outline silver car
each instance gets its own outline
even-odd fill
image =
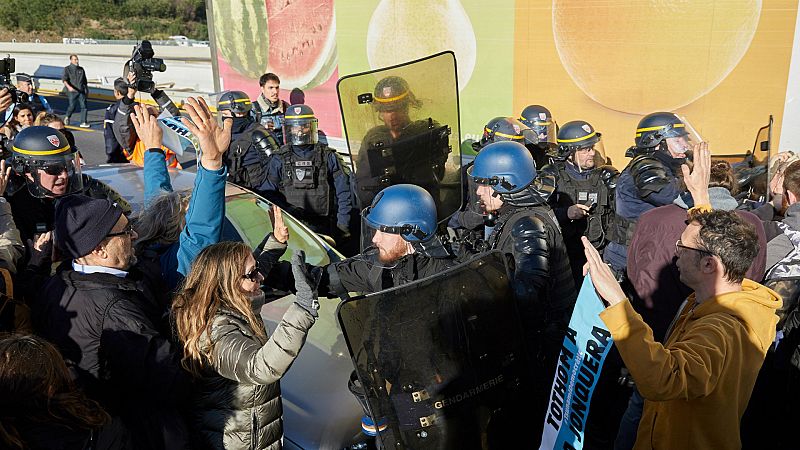
[[[335,315],[338,300],[322,300],[317,322],[311,329],[305,345],[289,371],[281,380],[284,418],[284,449],[339,449],[354,446],[358,449],[365,438],[360,432],[360,421],[363,414],[362,409],[347,387],[353,365]],[[223,240],[242,241],[255,248],[272,229],[268,213],[270,203],[255,193],[229,183],[226,188],[226,218],[223,231]],[[143,209],[144,172],[141,167],[130,165],[101,165],[83,169],[84,173],[110,186],[131,204],[134,216]],[[342,255],[291,215],[283,213],[290,234],[289,249],[283,258],[291,258],[291,250],[300,249],[305,251],[308,263],[321,266],[343,259]],[[289,293],[265,305],[261,312],[266,325],[274,330],[295,297]],[[174,191],[190,191],[193,187],[195,174],[187,171],[170,170]]]

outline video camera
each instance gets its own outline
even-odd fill
[[[127,80],[128,75],[130,71],[134,71],[136,78],[136,82],[135,89],[140,92],[153,93],[155,90],[155,83],[152,78],[152,71],[164,72],[167,69],[163,59],[154,57],[154,51],[149,40],[144,40],[134,47],[131,58],[126,64],[123,71],[123,78]]]
[[[15,59],[8,56],[7,57],[0,59],[0,90],[4,89],[8,89],[8,91],[11,95],[13,104],[26,103],[28,102],[28,97],[27,93],[18,90],[12,82],[11,73],[15,72]]]

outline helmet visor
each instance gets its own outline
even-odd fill
[[[569,156],[569,161],[580,171],[585,171],[594,169],[603,165],[606,163],[606,155],[603,141],[600,139],[591,146],[577,147],[572,150]]]
[[[37,160],[28,160],[24,162],[24,169],[28,191],[37,198],[58,197],[79,192],[83,189],[83,183],[80,164],[77,152],[59,157]]]
[[[683,123],[683,127],[676,127],[668,131],[665,141],[669,152],[676,155],[682,155],[691,151],[693,146],[704,141],[695,127],[684,117],[678,117]]]
[[[284,143],[294,145],[312,145],[317,143],[319,138],[318,133],[318,123],[316,118],[302,118],[300,119],[285,119],[283,126]]]
[[[536,136],[537,141],[540,143],[545,143],[556,144],[556,137],[557,135],[555,121],[551,120],[545,121],[536,121],[532,122],[531,129]]]

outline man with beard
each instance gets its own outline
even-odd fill
[[[261,93],[253,105],[257,119],[270,133],[277,142],[279,146],[283,146],[285,143],[282,129],[284,116],[290,104],[279,98],[280,92],[280,79],[275,73],[265,73],[259,79],[259,85],[261,89]]]
[[[137,439],[139,448],[182,448],[187,439],[187,430],[176,408],[179,401],[187,394],[188,383],[180,364],[180,351],[173,347],[163,330],[159,331],[156,323],[164,306],[148,277],[137,269],[132,243],[138,236],[118,205],[107,199],[94,199],[78,194],[65,197],[57,203],[54,239],[59,251],[68,259],[44,286],[38,301],[32,305],[37,332],[58,347],[75,377],[75,382],[91,398],[97,401],[113,416],[117,416]],[[150,433],[155,429],[165,433]]]
[[[378,193],[370,206],[362,211],[363,229],[374,231],[371,241],[372,245],[359,255],[325,266],[322,278],[320,292],[328,291],[328,295],[346,296],[348,292],[376,292],[439,273],[455,265],[455,261],[444,247],[436,234],[437,216],[435,204],[431,195],[419,186],[403,184],[388,187]]]

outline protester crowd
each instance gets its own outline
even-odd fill
[[[478,155],[463,172],[463,205],[444,226],[437,216],[439,174],[429,169],[423,182],[372,186],[368,201],[341,154],[327,145],[311,105],[290,105],[279,98],[279,76],[269,73],[260,78],[261,94],[254,102],[243,92],[227,91],[218,97],[216,117],[203,99],[187,99],[183,123],[200,145],[193,193],[173,192],[168,168],[180,165],[164,141],[154,109],[135,103],[135,77],[115,81],[116,103],[105,113],[108,162],[139,162],[144,170],[144,209],[134,217],[128,204],[108,186],[81,173],[81,159],[65,126],[77,102],[85,124],[85,75],[74,56],[73,67],[64,72],[71,107],[63,120],[44,102],[17,105],[4,128],[11,156],[0,164],[0,330],[7,333],[0,342],[0,448],[81,449],[282,448],[282,408],[279,381],[301,351],[322,299],[383,290],[442,272],[489,250],[499,250],[509,262],[511,290],[523,329],[528,374],[533,386],[523,428],[501,442],[529,449],[538,445],[559,353],[586,272],[606,308],[600,316],[614,340],[591,405],[583,449],[794,448],[790,425],[798,417],[792,401],[800,395],[800,337],[797,300],[800,286],[800,160],[783,151],[769,172],[769,201],[751,199],[733,164],[712,158],[707,143],[692,140],[687,122],[670,112],[657,112],[641,118],[626,166],[618,171],[605,156],[601,132],[582,119],[558,125],[547,107],[532,104],[518,116],[491,118],[474,148]],[[273,229],[256,249],[222,239],[226,182],[236,183],[271,200]],[[383,124],[366,134],[386,146],[397,146],[413,128],[413,89],[400,77],[386,77],[375,86],[375,112]],[[362,234],[373,244],[357,256],[319,268],[306,264],[301,251],[281,262],[290,237],[281,211],[287,211],[349,255],[355,255]],[[277,328],[267,331],[261,317],[266,279],[296,296]],[[12,105],[8,92],[0,91],[0,111]],[[31,77],[20,73],[20,88],[30,89]],[[397,385],[402,384],[403,368],[396,366]]]

